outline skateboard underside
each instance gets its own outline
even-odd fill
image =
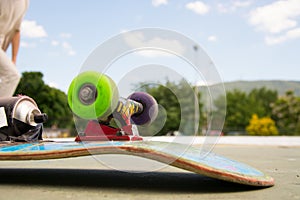
[[[27,143],[12,143],[6,142],[0,143],[0,160],[35,160],[54,159],[74,157],[105,154],[123,154],[137,156],[154,160],[206,176],[222,180],[243,184],[257,186],[270,186],[274,185],[274,179],[258,170],[245,164],[241,163],[213,153],[203,154],[200,149],[192,146],[187,146],[183,144],[152,141],[117,141],[97,142],[49,142]]]

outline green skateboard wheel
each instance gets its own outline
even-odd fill
[[[69,87],[68,92],[68,103],[73,113],[79,117],[85,119],[94,119],[105,118],[109,116],[113,112],[117,105],[119,97],[118,91],[116,86],[113,80],[109,77],[103,74],[93,71],[87,71],[80,74],[74,78]]]

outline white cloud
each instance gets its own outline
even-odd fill
[[[69,42],[65,41],[61,40],[63,41],[55,40],[55,39],[50,42],[51,46],[58,48],[61,48],[63,53],[68,54],[66,55],[72,56],[76,55],[76,51],[74,50],[72,46]],[[67,35],[61,35],[61,37],[70,37]]]
[[[63,42],[62,45],[63,48],[66,49],[71,49],[73,47],[67,42]]]
[[[217,37],[214,35],[212,35],[208,37],[208,41],[215,42],[217,41]]]
[[[168,0],[152,0],[152,5],[156,7],[163,5],[167,5],[168,4]]]
[[[38,25],[36,21],[24,20],[23,21],[21,25],[21,31],[23,36],[29,38],[40,38],[47,37],[47,34],[44,28],[40,25]]]
[[[173,51],[175,53],[180,55],[184,54],[185,50],[184,46],[177,40],[171,40],[166,38],[156,37],[152,37],[148,38],[141,32],[136,31],[138,32],[129,32],[128,35],[125,31],[124,35],[124,39],[127,44],[131,47],[134,48],[139,49],[141,50],[136,52],[142,56],[149,57],[166,56],[170,56],[171,54],[164,51],[164,49]],[[156,50],[152,49],[154,48],[158,49]]]
[[[68,39],[72,37],[72,34],[68,33],[61,33],[60,36],[62,38]]]
[[[300,0],[279,0],[269,4],[255,9],[250,12],[249,19],[249,23],[254,26],[256,30],[264,32],[266,34],[265,39],[265,43],[268,45],[274,45],[279,44],[285,42],[289,40],[300,39],[300,29],[298,24],[300,15]]]
[[[58,46],[59,45],[59,41],[55,40],[52,40],[51,43],[52,46]]]
[[[245,8],[250,6],[251,4],[252,6],[252,0],[245,1],[241,1],[237,0],[238,1],[231,1],[231,2],[227,4],[219,3],[217,5],[217,10],[222,13],[230,13],[234,12],[239,9],[241,8]]]
[[[130,31],[127,29],[122,29],[121,28],[120,33],[125,33]]]
[[[70,56],[75,56],[76,54],[76,52],[72,49],[71,49],[67,51],[67,54]]]
[[[279,36],[267,36],[265,37],[265,41],[267,45],[274,45],[282,43],[286,41],[300,38],[300,28],[295,28],[297,29],[293,29],[288,31],[284,34]]]
[[[142,49],[142,50],[135,52],[138,54],[142,56],[151,58],[158,57],[168,57],[172,55],[172,54],[169,53],[162,50],[154,50]]]
[[[238,8],[247,7],[251,5],[252,3],[252,1],[246,1],[242,0],[244,1],[236,1],[232,2],[232,6],[234,9]]]
[[[193,1],[195,2],[191,2],[187,4],[186,5],[185,7],[190,10],[196,13],[196,14],[203,15],[207,14],[209,12],[210,8],[208,5],[200,1]]]
[[[21,41],[20,46],[23,48],[35,48],[37,46],[36,43],[32,43]]]
[[[67,55],[72,56],[76,55],[76,52],[74,51],[72,46],[67,42],[62,42],[62,44],[61,44],[64,50],[67,54]]]
[[[59,84],[58,84],[54,82],[49,82],[48,85],[53,88],[59,89]]]
[[[300,36],[300,28],[296,28],[296,29],[291,30],[286,33],[287,36],[292,39],[299,38]]]
[[[260,7],[257,8],[251,11],[250,14],[249,21],[251,25],[255,26],[257,30],[263,31],[265,32],[274,34],[275,33],[279,33],[286,30],[296,27],[298,23],[296,18],[300,16],[300,1],[298,0],[285,0],[287,1],[280,0],[264,6]]]
[[[221,13],[228,13],[230,11],[229,7],[228,7],[225,5],[221,3],[218,3],[217,6],[217,10]]]

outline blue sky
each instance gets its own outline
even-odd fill
[[[176,31],[189,37],[200,45],[213,60],[220,75],[224,81],[245,80],[300,80],[300,1],[296,0],[275,1],[267,0],[213,0],[207,1],[177,0],[116,0],[110,1],[98,0],[30,0],[30,6],[22,24],[22,40],[17,65],[19,71],[41,71],[44,75],[44,79],[47,83],[66,92],[71,81],[78,73],[84,61],[95,48],[102,43],[125,30],[130,30],[148,27],[157,27]]]

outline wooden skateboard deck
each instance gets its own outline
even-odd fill
[[[4,142],[0,143],[0,160],[34,160],[53,159],[74,157],[104,154],[122,154],[138,156],[154,160],[206,176],[222,180],[248,185],[265,187],[274,185],[274,179],[260,171],[247,165],[213,153],[203,154],[200,149],[201,148],[189,147],[183,144],[163,142],[153,141],[129,141],[75,142],[45,142],[29,143],[16,143]]]

